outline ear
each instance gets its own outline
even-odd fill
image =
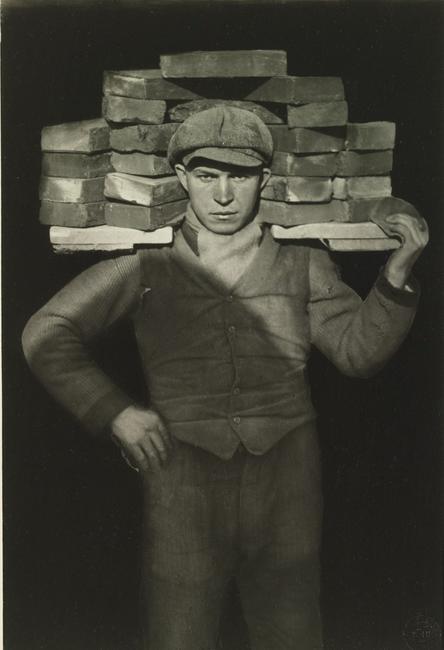
[[[183,164],[177,164],[174,166],[176,174],[183,188],[188,192],[188,188],[187,175],[186,170]]]
[[[262,171],[262,178],[260,188],[261,190],[265,187],[269,180],[272,174],[271,175],[271,170],[268,168],[263,168]]]

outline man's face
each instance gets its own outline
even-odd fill
[[[240,167],[219,162],[195,158],[186,168],[182,165],[176,165],[175,169],[180,181],[189,194],[191,206],[200,222],[209,230],[215,233],[230,235],[241,229],[254,218],[259,196],[270,175],[270,170],[259,167]]]

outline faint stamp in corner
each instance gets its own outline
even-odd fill
[[[408,620],[403,631],[403,637],[407,646],[411,650],[439,650],[441,647],[441,628],[438,622],[432,617],[428,616],[423,613],[418,613]]]

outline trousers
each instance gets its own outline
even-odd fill
[[[144,534],[142,556],[142,621],[144,650],[215,650],[218,646],[220,617],[227,588],[233,577],[237,582],[251,650],[318,650],[322,648],[322,637],[319,599],[320,571],[319,560],[322,507],[319,452],[315,425],[310,423],[287,435],[265,455],[254,456],[241,447],[228,462],[189,444],[177,442],[171,461],[160,473],[143,475],[144,507]]]

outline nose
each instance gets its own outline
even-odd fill
[[[232,202],[234,197],[232,188],[231,179],[225,176],[222,176],[217,179],[217,181],[215,185],[213,197],[215,201],[221,205],[227,205]]]

